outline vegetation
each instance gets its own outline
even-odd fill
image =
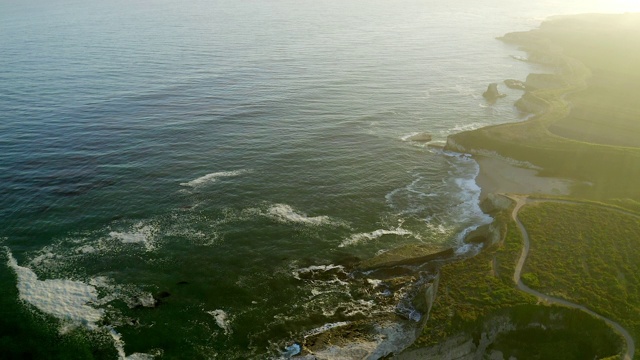
[[[431,311],[430,317],[422,334],[416,341],[415,346],[433,345],[477,323],[496,310],[522,304],[528,304],[535,303],[535,299],[515,288],[512,278],[514,269],[522,246],[520,234],[514,224],[509,222],[506,213],[501,215],[498,221],[505,225],[507,232],[502,244],[496,248],[485,251],[474,257],[446,265],[441,270],[438,295]]]
[[[614,208],[585,203],[577,204],[554,202],[542,202],[524,207],[520,213],[520,217],[530,236],[531,248],[524,270],[523,282],[538,291],[583,305],[600,314],[618,322],[630,332],[636,341],[640,342],[640,238],[640,216],[635,216]]]
[[[521,109],[537,113],[534,118],[520,123],[499,125],[453,135],[450,139],[468,151],[489,150],[519,160],[528,161],[544,168],[544,174],[574,178],[585,182],[573,191],[578,196],[598,199],[621,198],[640,199],[640,190],[635,181],[640,174],[640,143],[636,135],[640,129],[640,103],[635,100],[640,90],[640,46],[629,48],[640,43],[640,15],[629,14],[616,17],[609,15],[587,15],[556,19],[545,23],[539,30],[509,34],[502,39],[522,46],[531,54],[529,59],[553,66],[558,70],[555,81],[553,76],[531,76],[527,79],[528,91],[517,104]]]
[[[447,148],[474,153],[495,152],[503,156],[532,163],[543,168],[541,175],[558,176],[578,180],[570,199],[562,198],[526,206],[519,214],[532,239],[531,249],[522,276],[522,281],[540,292],[583,305],[622,324],[640,343],[640,214],[640,194],[637,180],[640,176],[640,105],[637,99],[640,86],[640,14],[608,15],[590,15],[559,18],[546,22],[538,30],[508,34],[502,40],[524,47],[531,61],[551,66],[557,71],[553,74],[531,74],[526,81],[526,92],[515,106],[536,116],[524,122],[487,127],[450,136]],[[554,324],[553,311],[562,311],[562,325],[544,330],[529,327],[501,334],[488,349],[501,350],[506,357],[541,359],[600,358],[614,355],[622,343],[604,323],[580,311],[532,305],[536,299],[515,290],[512,279],[514,267],[521,250],[521,237],[514,224],[502,218],[507,236],[502,244],[473,258],[443,267],[438,298],[432,310],[431,318],[417,344],[437,344],[456,334],[476,332],[493,317],[505,315],[515,324],[525,324],[535,318],[542,324]],[[576,197],[589,199],[575,202]]]
[[[602,358],[619,353],[623,341],[605,323],[577,310],[535,305],[535,298],[517,289],[513,282],[513,272],[522,249],[522,240],[520,232],[505,211],[497,216],[497,222],[503,226],[504,239],[501,243],[474,257],[442,267],[438,297],[432,309],[430,318],[422,334],[413,346],[418,347],[436,345],[451,337],[462,333],[473,338],[477,346],[482,332],[490,331],[506,317],[517,329],[501,333],[487,348],[487,352],[500,351],[508,358],[513,355],[519,359],[569,359]]]
[[[536,323],[545,325],[545,327],[528,326],[516,331],[500,334],[494,343],[489,346],[488,351],[497,350],[503,353],[506,358],[552,360],[586,359],[619,358],[618,354],[622,346],[622,340],[602,322],[581,311],[555,307],[547,307],[528,305],[522,305],[509,310],[509,316],[518,324],[529,324]]]

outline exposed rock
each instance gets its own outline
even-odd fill
[[[460,144],[457,143],[452,137],[453,136],[448,136],[444,150],[462,153],[469,153],[470,151]]]
[[[478,244],[482,243],[486,247],[493,245],[500,242],[502,235],[499,227],[492,223],[481,226],[474,230],[468,233],[464,241],[467,243]]]
[[[524,82],[518,80],[512,79],[506,79],[508,80],[504,80],[505,85],[510,88],[512,89],[521,90],[525,90],[526,88]]]
[[[428,319],[431,308],[435,299],[439,280],[439,276],[434,276],[430,281],[420,282],[414,287],[413,296],[411,303],[420,314],[419,319],[403,320],[394,315],[377,315],[369,318],[348,323],[344,323],[319,333],[306,336],[302,343],[303,347],[301,355],[291,357],[297,360],[378,359],[398,354],[412,344],[420,334]]]
[[[539,114],[543,113],[548,109],[549,105],[548,103],[529,92],[526,92],[521,98],[516,101],[515,106],[521,111],[526,113]]]
[[[407,140],[418,142],[430,142],[432,139],[432,135],[428,133],[424,132],[423,132],[410,136]]]
[[[490,320],[484,324],[478,339],[467,333],[462,333],[456,336],[452,337],[441,343],[432,347],[415,349],[404,352],[394,357],[394,359],[403,359],[407,360],[424,359],[461,360],[480,360],[484,358],[485,353],[491,353],[486,350],[496,339],[501,334],[516,330],[516,326],[506,317],[498,317]]]
[[[346,360],[357,359],[379,359],[394,353],[398,353],[407,347],[415,340],[416,324],[406,322],[400,323],[389,321],[381,321],[380,323],[368,324],[350,324],[304,339],[304,354],[293,357],[294,359],[315,360],[331,360],[342,359]]]
[[[504,210],[509,209],[512,203],[509,199],[503,196],[493,193],[489,193],[485,199],[480,203],[480,207],[482,211],[488,214],[492,214]]]
[[[498,90],[498,84],[496,83],[491,83],[483,94],[483,97],[489,101],[494,101],[499,98],[502,98],[506,96],[506,94],[501,94]]]

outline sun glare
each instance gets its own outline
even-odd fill
[[[612,6],[614,11],[619,12],[639,12],[640,10],[640,2],[637,0],[619,0],[612,2]]]

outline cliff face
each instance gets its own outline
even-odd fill
[[[558,307],[550,307],[538,305],[521,305],[499,310],[481,321],[473,323],[454,335],[433,346],[409,350],[393,357],[393,359],[408,360],[482,360],[486,359],[507,360],[518,354],[522,355],[545,348],[546,354],[540,358],[604,358],[617,355],[623,350],[624,340],[605,323],[578,310]],[[573,352],[580,348],[580,354]],[[550,343],[548,339],[555,339]]]
[[[472,335],[465,333],[461,333],[448,339],[444,342],[433,347],[417,349],[405,352],[392,358],[402,360],[431,359],[448,360],[481,360],[485,358],[485,355],[492,355],[491,351],[487,352],[487,349],[497,338],[501,334],[517,330],[517,326],[510,321],[509,317],[501,316],[492,319],[483,324],[483,328],[479,338],[474,339]]]
[[[522,97],[515,102],[515,106],[522,112],[536,114],[541,114],[548,110],[549,105],[544,101],[530,93],[525,93]]]
[[[444,148],[446,151],[450,151],[462,153],[470,153],[468,149],[467,149],[463,146],[457,143],[452,137],[453,136],[448,136],[447,139],[446,144]]]

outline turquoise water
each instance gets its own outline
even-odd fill
[[[338,321],[349,321],[383,309],[350,280],[345,265],[404,244],[427,243],[454,246],[462,253],[461,234],[491,220],[477,208],[476,163],[464,156],[449,154],[406,140],[410,134],[427,131],[440,143],[453,132],[522,119],[511,104],[521,94],[502,87],[509,97],[489,107],[480,96],[487,84],[509,78],[524,79],[529,72],[540,70],[511,58],[524,53],[493,39],[507,32],[534,28],[548,14],[573,12],[575,2],[562,5],[485,2],[385,1],[192,1],[163,0],[132,2],[2,2],[0,6],[0,238],[6,250],[2,252],[0,346],[9,357],[115,358],[136,353],[154,354],[169,358],[276,358],[283,348],[314,328]],[[593,1],[585,10],[606,10],[604,2]],[[328,271],[338,273],[322,279],[310,275]]]

